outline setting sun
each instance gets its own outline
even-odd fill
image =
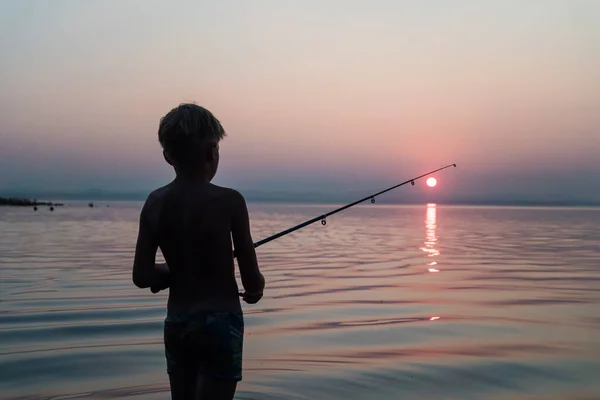
[[[430,187],[435,187],[437,183],[437,182],[436,178],[432,177],[431,177],[427,179],[426,184]]]

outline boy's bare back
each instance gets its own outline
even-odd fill
[[[243,285],[248,292],[261,292],[264,282],[259,271],[249,226],[248,213],[244,198],[238,191],[208,183],[203,183],[180,181],[176,180],[170,184],[153,192],[149,197],[142,212],[142,218],[146,219],[150,229],[154,233],[169,269],[169,291],[168,309],[182,311],[219,311],[223,312],[240,310],[239,293],[234,271],[233,247],[235,249]]]

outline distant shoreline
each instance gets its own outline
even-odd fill
[[[12,206],[25,207],[48,206],[61,206],[65,205],[61,203],[56,203],[49,201],[37,201],[37,199],[32,200],[28,198],[20,197],[0,197],[0,206]]]
[[[600,201],[551,201],[529,200],[447,200],[422,200],[400,201],[389,200],[382,198],[376,198],[376,204],[387,205],[421,205],[429,203],[434,203],[438,205],[459,206],[484,206],[507,207],[600,207]],[[63,201],[90,202],[144,202],[147,195],[132,195],[122,194],[93,196],[79,195],[58,194],[54,196],[50,195],[39,196],[50,200],[38,201],[32,196],[10,196],[0,197],[0,206],[64,206]],[[337,196],[336,198],[310,197],[305,194],[300,194],[296,197],[266,196],[257,196],[253,194],[244,194],[248,203],[267,204],[330,205],[340,205],[349,203],[356,198],[349,197],[346,201]],[[368,201],[364,203],[371,205]]]

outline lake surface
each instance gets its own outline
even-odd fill
[[[318,223],[258,248],[259,260],[268,283],[264,298],[258,305],[244,305],[247,331],[245,344],[244,379],[238,387],[237,399],[518,399],[600,399],[600,210],[588,208],[518,208],[423,206],[392,206],[377,204],[356,207],[329,218],[325,227]],[[79,203],[54,210],[0,207],[0,399],[166,399],[170,398],[162,342],[162,330],[167,294],[139,290],[131,283],[131,266],[141,202],[87,205]],[[256,241],[335,207],[330,206],[250,204],[252,231]]]

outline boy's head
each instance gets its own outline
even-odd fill
[[[227,135],[220,123],[211,112],[204,108],[195,104],[181,104],[165,115],[160,121],[158,133],[159,141],[163,149],[164,156],[169,164],[173,165],[178,173],[186,173],[203,171],[208,173],[209,179],[213,178],[217,171],[219,158],[219,142]]]

